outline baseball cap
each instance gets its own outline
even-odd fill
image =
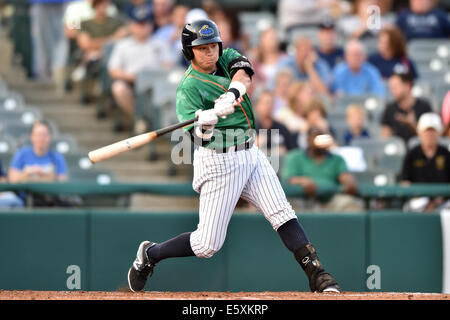
[[[129,11],[128,15],[130,20],[134,22],[141,23],[148,23],[152,22],[152,12],[151,7],[147,6],[136,6]]]
[[[333,29],[335,28],[335,24],[333,20],[334,19],[329,18],[325,18],[327,19],[323,19],[319,24],[319,29]]]
[[[442,123],[441,119],[439,115],[435,113],[430,112],[428,113],[424,113],[419,119],[417,126],[417,131],[420,132],[424,131],[431,128],[436,130],[439,133],[443,132],[442,131]]]

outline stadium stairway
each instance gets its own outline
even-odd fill
[[[83,105],[79,102],[79,93],[76,89],[69,93],[60,94],[53,84],[28,80],[22,68],[12,63],[12,45],[4,29],[0,29],[0,76],[7,82],[9,90],[18,92],[23,95],[27,105],[32,105],[38,108],[45,119],[55,122],[61,133],[72,135],[82,149],[88,151],[126,138],[130,136],[129,132],[121,133],[114,133],[112,129],[113,125],[112,117],[100,120],[96,119],[96,108],[95,104]],[[159,158],[155,161],[148,161],[149,151],[147,146],[117,156],[102,163],[103,168],[111,169],[118,181],[129,182],[184,182],[190,180],[192,166],[177,166],[177,175],[172,177],[168,175],[168,170],[170,158],[170,146],[167,139],[159,139],[155,142]],[[189,198],[175,198],[137,194],[132,196],[131,209],[142,210],[176,209],[196,208],[198,200]]]

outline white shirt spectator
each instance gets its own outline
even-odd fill
[[[133,37],[128,37],[116,43],[108,64],[108,70],[119,69],[129,74],[136,74],[143,70],[155,70],[170,66],[172,62],[171,58],[172,56],[168,47],[167,44],[159,40],[151,38],[144,42],[139,42]]]

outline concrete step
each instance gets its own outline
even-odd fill
[[[198,210],[198,197],[166,197],[150,195],[136,194],[131,197],[131,210],[159,211],[159,210],[167,212],[168,208],[174,211],[194,211]]]

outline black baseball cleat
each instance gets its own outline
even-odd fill
[[[325,271],[323,266],[319,260],[317,253],[314,247],[311,243],[307,243],[306,245],[298,249],[294,254],[296,259],[299,263],[305,272],[308,278],[311,292],[336,293],[340,293],[341,290],[337,282],[332,275],[326,272]]]
[[[136,258],[129,270],[128,275],[128,280],[129,288],[134,292],[138,292],[143,290],[145,286],[147,279],[152,275],[155,264],[150,261],[147,254],[147,250],[153,246],[157,244],[149,241],[143,241],[139,246]]]

